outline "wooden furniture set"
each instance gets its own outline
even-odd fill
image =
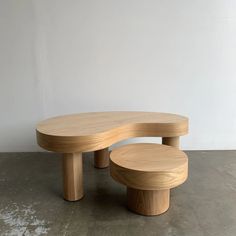
[[[181,184],[186,180],[188,173],[188,159],[185,153],[179,150],[179,137],[188,133],[188,118],[173,114],[149,112],[95,112],[93,113],[85,113],[62,116],[48,119],[41,122],[37,125],[36,131],[38,144],[44,149],[55,152],[63,153],[63,176],[64,198],[69,201],[76,201],[82,198],[84,194],[83,187],[83,176],[82,153],[94,151],[94,165],[98,168],[104,168],[109,166],[109,155],[110,157],[110,172],[112,177],[117,181],[127,186],[127,202],[129,209],[140,214],[147,215],[157,215],[166,211],[169,206],[169,195],[170,189]],[[108,149],[111,145],[122,140],[136,137],[162,137],[162,145],[158,144],[132,144],[123,146],[112,151],[110,156]]]

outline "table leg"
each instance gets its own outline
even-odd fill
[[[127,187],[127,202],[128,208],[132,211],[142,215],[148,215],[146,216],[154,215],[158,215],[163,213],[168,210],[169,206],[170,195],[170,191],[169,189],[165,190],[140,190]]]
[[[179,148],[179,137],[163,137],[162,140],[162,144],[175,147],[178,148]]]
[[[63,156],[63,177],[64,195],[64,199],[70,201],[75,201],[80,200],[83,196],[83,176],[82,157],[82,153],[64,153]]]
[[[97,168],[105,168],[109,166],[109,149],[107,148],[100,150],[94,152],[94,166]]]

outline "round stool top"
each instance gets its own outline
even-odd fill
[[[157,144],[139,143],[137,144],[132,144],[123,146],[112,151],[110,157],[110,166],[111,176],[117,181],[129,187],[137,189],[148,190],[154,190],[169,189],[177,186],[184,182],[187,178],[188,170],[188,159],[186,154],[180,150],[169,146]]]

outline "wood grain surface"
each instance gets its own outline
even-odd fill
[[[82,157],[82,153],[66,153],[64,154],[63,155],[63,179],[64,199],[65,199],[69,201],[76,201],[82,198],[84,194],[83,187],[83,172]]]
[[[141,190],[129,188],[127,188],[127,205],[130,210],[136,213],[147,216],[159,215],[167,211],[169,207],[170,197],[170,190]]]
[[[120,147],[112,151],[110,157],[110,172],[112,177],[117,181],[131,188],[143,190],[160,190],[169,189],[177,186],[184,182],[187,178],[188,174],[188,160],[187,155],[183,152],[176,148],[164,145],[157,144],[143,143],[139,143],[137,144],[131,144]]]
[[[108,148],[104,148],[106,149],[99,150],[94,152],[94,166],[97,168],[101,168],[99,169],[106,168],[109,166],[109,158],[110,152]]]
[[[36,130],[38,144],[45,149],[51,151],[65,153],[94,151],[106,148],[119,141],[130,138],[137,137],[176,137],[184,135],[188,133],[188,118],[174,114],[150,112],[130,112],[122,111],[120,112],[105,112],[83,113],[56,117],[45,120],[38,124]]]

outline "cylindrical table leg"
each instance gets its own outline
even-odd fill
[[[170,191],[169,189],[165,190],[140,190],[127,187],[127,203],[128,207],[130,210],[139,214],[148,216],[161,214],[168,210],[169,207]]]
[[[99,150],[94,152],[94,166],[97,168],[105,168],[109,166],[109,152],[108,148],[104,148],[106,149]]]
[[[175,147],[178,148],[179,148],[179,142],[180,144],[179,139],[179,137],[163,137],[162,140],[162,144]]]
[[[64,199],[70,201],[75,201],[80,200],[83,196],[83,176],[82,157],[82,153],[67,153],[63,154],[63,177],[64,195]]]

